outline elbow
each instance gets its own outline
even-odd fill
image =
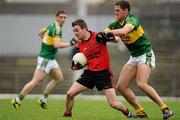
[[[37,34],[41,37],[42,36],[40,32]]]
[[[44,36],[40,33],[38,33],[39,37],[43,39]]]

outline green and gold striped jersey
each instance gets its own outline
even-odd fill
[[[56,40],[60,41],[62,38],[62,30],[58,23],[55,21],[53,22],[49,25],[48,26],[46,29],[46,31],[42,41],[41,50],[39,54],[39,56],[49,59],[54,59],[57,52],[57,47],[56,49],[53,45],[53,41]]]
[[[128,16],[126,18],[123,22],[123,23],[118,22],[120,21],[111,22],[113,23],[109,24],[108,28],[105,29],[111,29],[111,30],[115,29],[119,29],[124,27],[127,23],[128,24],[131,26],[132,30],[127,36],[121,37],[122,41],[127,47],[130,52],[131,55],[134,56],[138,56],[144,54],[146,52],[148,52],[153,49],[152,48],[149,40],[145,34],[143,29],[140,24],[139,20],[131,13],[129,12]]]

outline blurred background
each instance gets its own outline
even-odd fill
[[[73,36],[71,24],[73,20],[81,18],[85,19],[88,24],[90,30],[95,31],[101,31],[105,29],[109,23],[113,21],[115,17],[114,15],[113,4],[116,0],[0,0],[0,93],[19,93],[23,86],[31,79],[36,66],[36,59],[39,52],[40,51],[41,41],[37,34],[40,29],[46,26],[55,19],[56,12],[60,9],[67,11],[67,20],[63,28],[63,41],[69,41]],[[137,15],[146,33],[150,39],[156,56],[156,67],[153,71],[149,82],[159,93],[162,96],[180,97],[180,24],[180,0],[129,0],[131,3],[131,7],[134,14]],[[66,48],[64,49],[59,49],[57,60],[61,67],[64,75],[64,82],[52,93],[59,94],[65,94],[67,90],[74,81],[76,73],[72,72],[70,68],[73,48]],[[120,71],[130,55],[124,45],[118,44],[109,44],[108,47],[110,55],[112,70],[114,74],[114,79],[117,83]],[[37,94],[41,93],[50,78],[48,77],[43,83],[30,93]],[[145,95],[133,83],[131,87],[137,95],[141,96]],[[95,90],[84,92],[84,94],[103,94]]]

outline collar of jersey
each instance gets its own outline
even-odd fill
[[[122,25],[123,25],[127,17],[131,15],[133,13],[129,12],[128,13],[127,15],[121,23],[119,20],[119,24]]]
[[[90,38],[89,36],[88,40],[80,40],[83,42],[88,42],[92,36],[92,31],[88,31],[90,32]]]

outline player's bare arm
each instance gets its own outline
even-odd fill
[[[124,36],[125,36],[133,30],[133,26],[130,24],[126,24],[123,28],[111,30],[108,30],[107,28],[106,32],[111,32],[116,36],[121,36],[119,37]]]
[[[71,43],[69,42],[62,42],[58,40],[53,40],[53,44],[55,48],[63,48],[71,46]]]
[[[58,40],[53,40],[53,44],[55,48],[63,48],[71,46],[76,45],[76,44],[78,41],[74,38],[73,38],[68,42],[62,42]]]

